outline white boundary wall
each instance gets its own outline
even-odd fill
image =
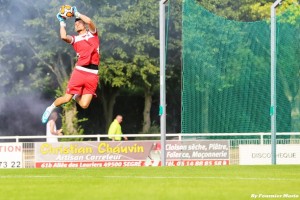
[[[189,134],[182,134],[178,133],[170,134],[166,134],[166,140],[175,140],[179,141],[184,140],[210,140],[214,139],[219,140],[230,140],[230,164],[233,165],[239,164],[239,145],[244,144],[266,145],[271,144],[271,133],[260,132],[258,133],[203,133],[197,134],[193,133]],[[48,136],[42,135],[44,136],[0,136],[0,143],[22,143],[23,149],[23,167],[28,168],[33,167],[34,161],[34,148],[36,142],[45,142],[47,137]],[[287,132],[283,133],[277,133],[277,144],[300,144],[300,133],[294,132]],[[92,140],[95,141],[107,141],[107,135],[74,135],[70,136],[58,136],[59,140],[68,141]],[[137,141],[142,140],[160,140],[160,134],[126,134],[127,137],[133,139]]]

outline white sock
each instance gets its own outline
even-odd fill
[[[56,108],[57,107],[53,104],[55,103],[53,103],[49,106],[52,110]]]
[[[76,101],[76,99],[78,96],[78,94],[74,94],[72,98],[72,99]]]
[[[74,101],[78,101],[76,100],[82,95],[78,94],[74,94],[72,98]]]

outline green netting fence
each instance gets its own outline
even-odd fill
[[[194,0],[184,0],[183,5],[183,25],[182,36],[183,40],[182,109],[182,133],[235,133],[258,132],[270,132],[271,127],[270,108],[271,99],[270,94],[271,87],[270,74],[270,22],[266,21],[248,22],[241,22],[229,20],[215,15],[204,9]],[[299,89],[300,83],[299,75],[300,71],[300,26],[284,22],[280,22],[280,18],[288,17],[288,13],[277,18],[277,80],[276,84],[277,90],[277,132],[293,132],[300,131],[300,93]]]

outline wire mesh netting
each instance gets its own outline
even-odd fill
[[[182,100],[182,133],[207,133],[216,132],[220,133],[239,132],[269,132],[271,127],[270,110],[271,95],[270,68],[270,22],[266,21],[248,22],[241,22],[229,20],[217,16],[204,9],[194,0],[184,0],[183,5],[183,28],[182,32],[183,44],[183,70],[182,79],[183,83]],[[289,14],[284,14],[278,17],[277,28],[277,80],[276,84],[277,96],[277,131],[283,132],[300,131],[299,114],[300,103],[299,82],[299,55],[300,51],[299,26],[280,20],[285,18]]]

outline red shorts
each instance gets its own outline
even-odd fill
[[[66,92],[68,94],[79,94],[77,95],[91,94],[95,96],[96,96],[96,92],[95,94],[98,84],[99,78],[98,74],[96,74],[80,70],[76,68],[74,68],[69,81],[68,84]]]

